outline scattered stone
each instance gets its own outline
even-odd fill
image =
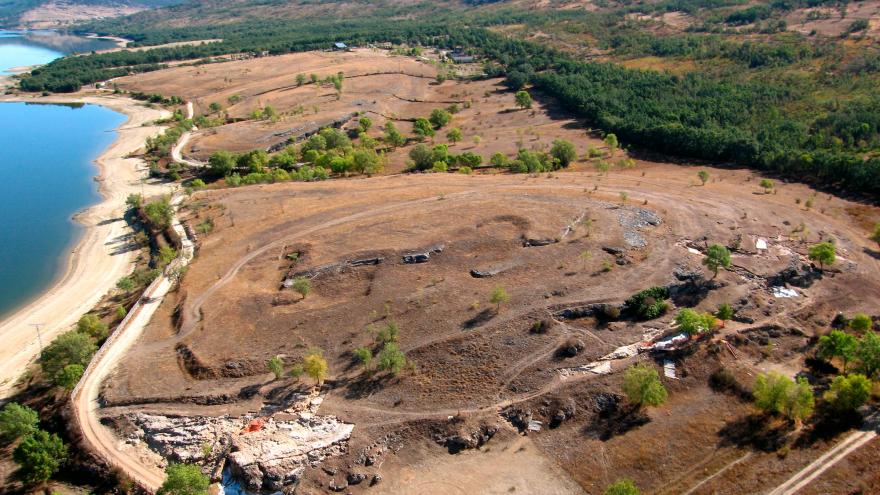
[[[523,247],[540,247],[550,245],[559,241],[557,239],[545,238],[523,238],[522,243]]]
[[[366,480],[368,476],[363,473],[349,473],[346,478],[349,485],[357,485],[361,483]]]
[[[380,474],[375,474],[372,478],[370,482],[370,486],[374,486],[383,480]]]

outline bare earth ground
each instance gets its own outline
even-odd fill
[[[128,194],[143,190],[148,194],[159,194],[168,191],[167,187],[150,183],[140,184],[146,171],[141,159],[127,157],[142,147],[146,138],[159,132],[161,128],[149,124],[169,114],[164,110],[147,108],[132,100],[83,94],[78,96],[42,98],[4,97],[0,101],[80,102],[105,106],[128,115],[130,119],[117,130],[117,139],[97,160],[99,188],[103,201],[79,213],[75,219],[86,227],[79,242],[72,250],[67,268],[49,290],[27,305],[0,322],[0,334],[5,344],[0,352],[0,394],[7,396],[24,370],[38,355],[38,345],[35,333],[29,323],[46,323],[42,330],[42,338],[47,342],[73,325],[81,315],[89,311],[106,292],[114,287],[117,280],[130,272],[136,252],[127,248],[132,232],[121,217],[125,207],[124,202]]]
[[[386,434],[401,435],[403,448],[376,471],[395,484],[418,465],[419,482],[434,477],[466,488],[476,481],[453,467],[460,460],[425,440],[448,427],[445,417],[462,413],[472,421],[499,424],[504,432],[512,428],[498,418],[498,407],[522,402],[536,411],[571,397],[577,404],[577,419],[530,436],[537,449],[591,494],[620,476],[631,476],[648,492],[680,481],[682,492],[700,481],[698,465],[711,473],[747,453],[735,435],[724,434],[750,414],[749,406],[707,387],[708,373],[724,365],[748,384],[756,372],[774,369],[792,374],[803,368],[802,353],[809,336],[825,327],[836,311],[869,311],[873,301],[841,289],[856,284],[872,295],[879,289],[870,274],[878,268],[859,224],[848,212],[862,212],[858,206],[822,195],[812,212],[796,207],[793,198],[810,194],[805,186],[785,184],[776,195],[757,194],[749,172],[709,169],[715,179],[703,188],[688,185],[696,168],[640,162],[639,169],[601,177],[588,173],[558,173],[554,177],[429,175],[391,177],[312,184],[282,184],[200,193],[194,201],[199,219],[213,217],[217,229],[202,240],[201,250],[175,299],[167,300],[136,349],[103,391],[111,413],[173,409],[182,415],[254,412],[269,397],[236,398],[252,385],[267,384],[264,360],[279,353],[291,363],[310,346],[322,346],[330,362],[332,388],[322,409],[356,425],[351,454]],[[593,405],[601,393],[618,391],[618,376],[575,375],[563,381],[554,369],[584,364],[622,345],[639,341],[646,327],[665,327],[669,318],[644,324],[624,322],[603,326],[589,320],[555,325],[546,335],[529,334],[530,324],[553,308],[594,301],[619,301],[647,286],[674,282],[671,273],[678,264],[698,269],[700,257],[689,254],[681,241],[707,236],[710,242],[727,242],[736,232],[768,239],[777,247],[766,254],[738,254],[734,263],[766,277],[786,267],[807,245],[788,240],[789,226],[802,222],[837,238],[841,251],[840,272],[829,275],[794,299],[776,299],[732,271],[718,276],[724,287],[711,292],[697,307],[710,310],[723,301],[749,300],[740,311],[756,319],[756,325],[728,323],[727,333],[772,323],[803,330],[808,337],[779,337],[769,356],[756,347],[743,347],[738,360],[725,353],[679,357],[680,380],[668,380],[670,403],[649,413],[648,424],[605,440]],[[820,454],[823,442],[778,457],[760,452],[701,487],[699,493],[740,493],[773,486]],[[349,352],[370,342],[367,326],[393,318],[401,325],[401,346],[419,370],[396,378],[364,379]],[[599,263],[611,259],[600,247],[625,245],[618,214],[644,205],[665,219],[661,226],[642,229],[649,246],[627,251],[632,263],[600,274]],[[381,255],[383,263],[315,277],[313,293],[304,299],[278,286],[292,263],[283,255],[295,251],[302,253],[296,269],[306,269],[342,260]],[[524,248],[520,239],[557,236],[585,210],[595,223],[589,238],[581,228],[556,245]],[[402,265],[400,255],[440,244],[445,248],[426,264]],[[496,315],[486,302],[489,291],[500,284],[511,293],[511,303]],[[562,360],[553,353],[570,336],[588,343],[579,356]],[[504,435],[486,445],[492,452],[512,448],[514,436]],[[469,269],[508,268],[491,279],[472,278]],[[631,205],[620,211],[615,204],[619,191],[628,191]],[[317,469],[304,481],[304,489],[325,482]],[[417,446],[422,460],[411,461],[401,453]],[[585,265],[578,256],[585,249],[595,254]],[[271,388],[301,386],[287,380]],[[852,477],[847,486],[872,481]],[[415,480],[406,489],[418,494]],[[599,191],[586,194],[598,181]]]
[[[31,29],[51,29],[66,26],[80,21],[123,16],[141,12],[145,8],[126,5],[111,6],[107,5],[89,5],[72,2],[49,2],[21,14],[20,23],[23,27]]]
[[[292,391],[308,389],[308,380],[271,380],[264,363],[278,354],[291,366],[311,347],[321,347],[331,367],[321,411],[356,425],[345,456],[325,461],[324,468],[307,470],[299,490],[317,494],[354,468],[384,478],[374,491],[394,493],[510,493],[599,493],[614,479],[631,476],[646,493],[755,493],[773,489],[827,450],[838,438],[807,438],[783,450],[774,437],[776,426],[756,416],[747,402],[709,388],[709,375],[723,367],[748,389],[757,373],[773,370],[792,376],[807,369],[804,359],[814,336],[825,332],[836,313],[875,312],[880,254],[865,236],[880,217],[879,209],[817,192],[804,185],[778,183],[774,194],[763,194],[750,171],[706,167],[711,181],[699,187],[698,166],[636,160],[636,167],[598,175],[590,162],[579,160],[566,171],[538,176],[498,173],[393,175],[212,190],[197,193],[181,213],[192,226],[211,218],[215,230],[200,238],[200,250],[178,290],[164,301],[127,360],[106,383],[102,395],[108,421],[133,412],[185,415],[236,415],[285,405]],[[359,50],[348,53],[307,53],[171,69],[118,79],[121,88],[182,97],[204,113],[209,105],[239,94],[242,100],[226,110],[241,122],[196,132],[184,154],[203,159],[213,151],[267,148],[303,131],[362,111],[375,120],[374,137],[390,119],[408,134],[410,120],[454,103],[462,108],[448,127],[461,127],[466,139],[451,150],[513,154],[518,147],[546,150],[557,137],[573,141],[580,155],[602,143],[562,109],[544,103],[538,94],[533,110],[514,110],[513,96],[495,80],[434,82],[434,65],[377,51]],[[681,284],[674,271],[702,270],[700,249],[711,243],[731,245],[739,238],[732,271],[722,271],[706,291],[687,285],[673,303],[713,312],[721,302],[732,303],[739,318],[720,331],[737,349],[712,344],[668,357],[676,365],[677,379],[663,378],[671,397],[663,407],[624,417],[607,417],[607,404],[620,390],[620,371],[638,357],[611,360],[611,375],[559,371],[589,364],[621,346],[641,342],[648,333],[668,330],[672,315],[648,322],[550,318],[558,310],[589,303],[620,303],[633,293],[653,285]],[[350,352],[372,342],[372,331],[393,319],[401,325],[400,346],[416,367],[396,377],[363,374]],[[836,266],[789,298],[774,298],[771,281],[786,268],[805,266],[808,245],[830,237],[836,240],[839,256]],[[868,445],[815,480],[827,493],[880,490]],[[378,258],[379,263],[312,273],[312,293],[305,298],[280,286],[286,276],[348,261]],[[486,445],[453,455],[444,443],[450,436],[470,434],[485,427],[498,432]],[[523,437],[498,413],[509,407],[531,411],[543,429]],[[332,88],[295,84],[296,73],[327,75],[345,72],[344,90],[338,101]],[[246,120],[252,110],[271,103],[283,116],[274,124]],[[410,145],[390,152],[387,173],[402,171]],[[489,292],[502,285],[512,298],[499,310],[488,303]],[[443,247],[422,264],[403,264],[402,255]],[[583,351],[565,358],[558,350],[580,340]],[[562,406],[571,404],[574,417],[552,424]],[[529,332],[539,319],[553,320],[547,333]],[[663,219],[658,226],[633,221],[653,212]],[[528,239],[555,241],[546,246],[524,247]],[[758,253],[756,239],[766,239],[771,249]],[[495,273],[487,279],[471,276],[473,269]],[[575,223],[585,217],[593,220],[590,231]],[[369,466],[358,460],[381,449]],[[367,490],[364,483],[347,488],[355,493]],[[619,259],[602,248],[621,248]],[[445,129],[432,142],[445,143]],[[811,210],[802,204],[814,196]]]

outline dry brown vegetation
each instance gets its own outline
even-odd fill
[[[826,332],[835,313],[872,312],[880,291],[878,254],[864,227],[880,218],[879,209],[819,194],[809,210],[802,203],[815,192],[800,184],[777,184],[776,194],[761,194],[757,178],[747,171],[707,167],[710,181],[699,187],[696,166],[637,160],[634,167],[599,174],[583,159],[566,171],[535,176],[505,174],[417,174],[211,190],[195,194],[182,213],[192,226],[211,219],[215,228],[199,239],[200,251],[179,288],[161,307],[130,359],[105,386],[106,416],[135,411],[173,411],[177,414],[239,414],[283,401],[288,391],[310,387],[308,379],[269,381],[265,362],[275,354],[291,365],[311,347],[322,347],[331,367],[321,411],[356,425],[347,456],[327,461],[327,470],[309,470],[300,487],[305,493],[322,492],[331,480],[330,468],[351,469],[361,453],[385,445],[380,461],[357,469],[384,477],[375,493],[599,493],[616,478],[631,477],[647,493],[754,493],[772,489],[819,455],[834,437],[789,444],[784,425],[763,421],[738,395],[712,390],[709,376],[724,368],[747,390],[757,373],[775,370],[791,375],[803,371],[815,336]],[[232,118],[244,118],[256,107],[271,104],[284,116],[276,123],[245,121],[199,132],[187,153],[203,158],[215,150],[264,148],[286,139],[278,136],[312,121],[330,120],[360,111],[376,119],[375,136],[388,118],[402,123],[458,101],[463,108],[450,125],[462,128],[466,139],[452,150],[513,154],[518,146],[543,150],[557,137],[574,141],[580,155],[600,143],[560,109],[537,102],[533,110],[514,110],[513,95],[493,80],[434,83],[434,65],[362,49],[351,53],[310,53],[172,69],[117,80],[121,88],[182,96],[202,110],[237,93],[243,100],[227,109]],[[674,304],[713,312],[721,302],[733,304],[739,321],[729,321],[713,340],[665,357],[676,363],[678,379],[663,379],[670,393],[667,405],[634,415],[608,405],[620,399],[620,369],[647,355],[613,361],[611,375],[558,371],[592,362],[621,346],[641,341],[647,332],[668,330],[672,314],[647,322],[558,318],[556,311],[592,303],[618,304],[640,289],[667,284],[680,288]],[[769,290],[778,274],[792,265],[803,271],[808,244],[829,238],[837,240],[839,263],[792,298],[775,298]],[[366,375],[351,354],[356,347],[373,345],[374,331],[393,320],[400,326],[400,346],[414,366],[395,376],[380,372]],[[817,479],[817,493],[879,488],[868,447]],[[697,251],[712,243],[735,246],[732,271],[722,271],[715,283],[691,285],[676,278],[674,272],[703,271]],[[496,428],[495,436],[481,448],[450,455],[447,439],[483,428]],[[340,100],[331,87],[295,86],[296,73],[327,75],[342,71],[347,75]],[[544,428],[523,438],[501,413],[529,410]],[[305,298],[282,286],[283,279],[298,272],[311,276],[312,292]],[[389,154],[389,173],[403,170],[407,147]],[[425,263],[405,264],[403,255],[440,248]],[[489,303],[490,292],[501,285],[511,297],[499,309]],[[632,219],[650,212],[660,216],[662,224],[633,226]],[[365,258],[381,260],[375,264],[314,271]],[[554,425],[554,417],[567,407],[575,414]],[[772,246],[764,253],[754,249],[759,236]],[[576,343],[582,348],[573,357],[559,351]],[[531,331],[540,319],[549,322],[545,332]],[[809,228],[804,242],[796,231],[801,223]],[[526,247],[529,240],[549,240],[549,245]],[[470,270],[494,273],[488,278],[475,278]],[[367,491],[366,483],[348,488],[354,492]],[[291,113],[302,104],[306,115]],[[589,229],[577,220],[592,219]]]

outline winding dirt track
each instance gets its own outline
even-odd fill
[[[103,382],[114,369],[137,340],[174,283],[170,276],[163,274],[150,285],[140,299],[91,361],[82,378],[72,394],[74,418],[82,433],[82,440],[92,452],[100,456],[110,465],[119,468],[144,488],[150,491],[156,491],[164,480],[164,473],[156,466],[149,466],[130,451],[119,448],[120,440],[108,429],[102,425],[96,413],[100,406],[98,399]],[[194,251],[192,242],[187,238],[184,228],[175,215],[172,222],[172,227],[182,239],[181,256],[168,267],[167,274],[175,268],[185,266],[192,258]],[[184,196],[176,196],[171,203],[178,206]]]
[[[773,490],[767,495],[794,495],[827,470],[854,451],[858,449],[877,437],[876,426],[868,430],[854,432],[814,461]],[[872,418],[867,421],[870,425],[876,422],[876,418]]]

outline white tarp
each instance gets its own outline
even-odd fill
[[[788,288],[780,286],[772,287],[772,294],[777,298],[790,298],[797,297],[798,293],[793,289]]]
[[[756,241],[756,249],[761,250],[766,250],[768,247],[766,240],[759,238]]]

